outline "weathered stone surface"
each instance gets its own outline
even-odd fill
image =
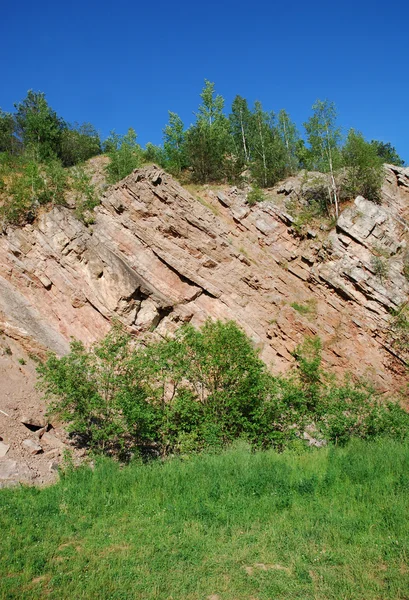
[[[234,206],[231,210],[232,215],[235,220],[240,221],[244,219],[249,215],[251,211],[250,207],[242,205],[237,205],[239,206]]]
[[[42,452],[42,448],[40,444],[37,442],[31,439],[27,439],[23,440],[22,444],[24,447],[30,454],[35,455],[41,452]]]
[[[370,249],[381,248],[393,255],[402,247],[403,236],[404,232],[401,225],[394,219],[392,214],[385,208],[367,200],[361,196],[357,196],[353,206],[344,210],[340,215],[337,224],[338,229],[360,244]]]
[[[40,215],[36,222],[20,229],[10,227],[0,238],[0,325],[7,335],[38,352],[50,348],[60,354],[67,352],[70,338],[75,337],[90,345],[109,331],[113,318],[119,319],[135,336],[154,330],[162,335],[174,332],[183,321],[199,326],[209,317],[236,320],[260,349],[261,357],[277,371],[287,369],[293,360],[291,352],[305,335],[317,334],[322,337],[326,351],[324,359],[336,372],[349,371],[374,378],[382,389],[400,387],[399,367],[389,368],[394,358],[384,345],[389,311],[408,299],[409,285],[402,273],[408,238],[409,200],[408,169],[386,168],[386,179],[380,207],[360,197],[342,211],[336,229],[311,231],[306,239],[300,239],[293,230],[294,217],[286,211],[285,197],[299,194],[305,183],[301,177],[294,177],[267,193],[268,200],[251,208],[243,202],[244,194],[236,189],[201,192],[204,202],[200,202],[161,169],[150,166],[134,172],[122,181],[108,189],[94,215],[95,222],[90,229],[77,220],[72,210],[60,206]],[[373,256],[379,256],[387,262],[389,276],[381,280],[374,270]],[[290,307],[291,303],[305,304],[312,300],[316,302],[314,313],[302,315]]]
[[[306,431],[304,431],[303,435],[303,439],[309,444],[307,445],[311,447],[311,446],[319,448],[327,445],[327,441],[323,439],[317,439],[311,435]]]
[[[228,207],[230,207],[232,204],[232,200],[222,192],[220,190],[217,194],[217,198],[222,205]]]
[[[59,448],[54,448],[44,453],[44,458],[51,458],[49,459],[57,458],[61,453],[61,449]]]
[[[24,415],[20,418],[20,422],[27,426],[37,428],[44,428],[46,425],[46,420],[43,416],[33,415]]]
[[[23,483],[28,483],[32,481],[34,476],[33,472],[26,466],[14,460],[8,459],[4,459],[0,461],[0,488],[5,487],[9,485],[14,485],[20,482]]]
[[[60,439],[51,433],[49,432],[45,432],[40,440],[49,446],[50,446],[54,448],[64,448],[65,446],[64,442]]]

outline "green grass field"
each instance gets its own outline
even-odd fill
[[[218,455],[205,455],[146,465],[135,464],[122,468],[107,459],[99,462],[94,470],[84,468],[69,472],[55,485],[44,489],[32,488],[2,490],[0,494],[0,599],[94,599],[253,600],[292,599],[314,600],[409,599],[409,446],[384,439],[377,442],[354,442],[345,448],[325,449],[298,454],[289,451],[280,455],[274,452],[251,453],[244,444]]]

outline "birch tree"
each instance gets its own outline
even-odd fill
[[[260,102],[256,102],[252,114],[251,122],[250,147],[251,162],[250,167],[252,174],[258,184],[262,187],[268,187],[275,184],[279,179],[285,176],[285,148],[276,128],[274,113],[264,111]]]
[[[278,113],[278,122],[277,129],[285,147],[286,161],[286,166],[287,174],[292,174],[296,172],[298,167],[299,162],[297,157],[297,153],[299,146],[300,137],[296,127],[295,123],[291,121],[289,114],[283,109]]]
[[[381,187],[384,179],[383,160],[378,156],[376,147],[371,143],[366,142],[361,133],[351,129],[348,134],[347,139],[342,151],[345,168],[345,180],[344,187],[346,192],[351,198],[360,195],[372,201],[379,202]]]
[[[180,117],[176,113],[169,111],[169,122],[166,126],[163,132],[164,146],[166,165],[170,172],[179,175],[183,168],[187,166],[185,142],[185,136],[184,125]]]
[[[249,140],[251,124],[251,113],[246,100],[237,94],[232,104],[232,110],[229,116],[230,126],[235,148],[236,154],[243,164],[248,164],[250,160],[250,151]]]
[[[312,108],[314,112],[310,118],[304,125],[307,135],[307,140],[310,147],[312,165],[315,169],[328,174],[329,179],[328,184],[328,190],[329,202],[334,206],[336,218],[339,216],[339,196],[335,176],[336,171],[340,165],[340,151],[339,146],[341,138],[341,134],[340,130],[336,125],[336,108],[333,102],[317,100]]]
[[[205,86],[201,94],[202,103],[197,111],[195,124],[190,127],[186,135],[186,148],[189,163],[193,169],[195,179],[201,183],[213,181],[219,181],[225,178],[225,169],[227,157],[231,154],[231,138],[229,134],[229,123],[223,112],[224,100],[222,96],[216,95],[213,83],[205,79]]]

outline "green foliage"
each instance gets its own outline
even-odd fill
[[[0,490],[0,597],[12,600],[49,598],[93,600],[131,599],[160,600],[178,599],[201,600],[217,595],[223,600],[318,599],[403,600],[409,588],[407,557],[409,553],[409,446],[392,439],[383,439],[372,442],[356,441],[345,446],[302,453],[251,452],[243,441],[223,452],[147,464],[136,461],[124,467],[108,459],[96,460],[93,470],[85,465],[74,470],[68,463],[55,485]]]
[[[241,167],[249,164],[251,159],[251,152],[250,141],[252,122],[251,112],[245,99],[240,96],[236,96],[232,104],[232,108],[229,117],[230,130],[234,146],[234,150]]]
[[[131,127],[126,134],[122,136],[112,132],[110,136],[105,143],[105,150],[110,158],[110,162],[106,168],[109,183],[115,183],[126,177],[135,169],[141,166],[143,159],[143,153],[142,149],[137,142],[137,135]]]
[[[11,154],[15,150],[17,145],[17,141],[14,135],[14,123],[13,114],[4,112],[0,108],[0,153],[6,152]]]
[[[84,162],[90,158],[101,153],[101,144],[99,135],[95,128],[89,123],[85,123],[81,125],[76,124],[70,127],[67,126],[62,133],[61,137],[59,153],[63,166],[68,167]]]
[[[77,192],[78,184],[84,188],[84,177],[80,185],[75,177],[71,178],[63,168],[82,162],[101,152],[99,136],[93,126],[88,124],[69,126],[49,105],[43,93],[30,90],[23,101],[15,105],[16,110],[14,114],[0,112],[0,172],[1,214],[6,221],[15,224],[23,224],[34,219],[39,206],[47,204],[64,204],[70,181],[74,180],[74,187]],[[90,185],[77,208],[82,216],[84,210],[83,201],[86,209],[97,202],[91,199]]]
[[[371,267],[376,277],[377,277],[383,282],[388,277],[389,269],[387,261],[379,256],[371,256]]]
[[[246,439],[256,447],[282,449],[301,439],[306,427],[313,427],[319,437],[342,444],[352,436],[371,437],[383,433],[392,433],[403,437],[409,430],[409,416],[395,405],[378,403],[375,393],[367,386],[347,380],[343,383],[333,382],[321,369],[321,343],[318,338],[308,339],[294,351],[297,366],[289,377],[271,377],[245,334],[233,322],[207,321],[199,332],[190,326],[181,327],[175,338],[152,342],[146,346],[137,346],[117,325],[106,339],[97,344],[88,352],[81,343],[73,341],[70,354],[60,359],[52,356],[38,369],[42,388],[51,401],[51,411],[67,422],[72,432],[94,451],[125,456],[135,452],[165,454],[223,447],[238,438]]]
[[[181,171],[188,166],[188,161],[186,153],[185,136],[184,126],[182,121],[176,113],[169,111],[169,122],[166,126],[163,132],[165,163],[166,167],[173,175],[180,175]]]
[[[7,175],[3,176],[3,191],[7,197],[0,210],[3,217],[9,222],[15,224],[21,224],[33,220],[39,206],[49,203],[56,205],[65,203],[64,195],[67,183],[67,175],[59,162],[55,160],[42,165],[33,160],[19,161],[17,169],[10,170]]]
[[[143,152],[143,161],[146,163],[153,163],[166,168],[166,160],[165,153],[164,149],[160,146],[155,145],[149,142],[148,142]]]
[[[88,123],[70,126],[49,106],[44,93],[29,90],[25,99],[15,105],[15,113],[6,113],[0,110],[0,152],[6,152],[10,154],[25,154],[28,159],[41,164],[58,159],[64,167],[80,163],[101,152],[101,146],[99,136],[94,127]]]
[[[62,134],[66,126],[64,122],[48,104],[44,93],[29,90],[25,99],[21,102],[15,105],[16,111],[15,115],[16,133],[18,138],[32,158],[39,162],[43,162],[52,159],[58,158]]]
[[[75,196],[75,210],[77,218],[87,224],[93,223],[92,211],[100,202],[98,197],[90,175],[86,172],[84,168],[79,166],[74,166],[70,172],[70,187]]]
[[[251,155],[252,159],[250,169],[252,175],[259,186],[264,187],[271,187],[286,175],[286,169],[287,151],[283,141],[275,125],[275,118],[274,113],[264,111],[260,102],[256,102],[251,117],[251,126],[250,137]]]
[[[130,339],[117,328],[88,354],[79,342],[73,342],[70,355],[59,359],[52,356],[39,370],[47,396],[61,398],[51,405],[51,409],[69,423],[71,430],[81,435],[90,448],[105,452],[109,441],[109,451],[122,451],[125,447],[157,444],[160,451],[165,453],[177,449],[193,436],[198,448],[226,443],[251,428],[251,415],[255,405],[260,402],[266,379],[265,369],[243,332],[233,323],[207,322],[200,332],[188,326],[181,329],[176,339],[153,343],[146,348],[130,348]],[[101,387],[101,378],[110,383]]]
[[[390,324],[391,343],[395,350],[403,354],[406,359],[409,357],[409,308],[407,302],[398,308],[397,310],[392,312]]]
[[[273,112],[264,110],[260,101],[250,110],[246,98],[235,96],[228,118],[224,112],[224,98],[215,93],[215,84],[206,79],[195,121],[187,131],[177,113],[169,112],[169,121],[164,130],[163,147],[148,143],[144,151],[136,142],[136,134],[131,128],[125,136],[113,134],[104,142],[104,151],[112,158],[107,170],[109,183],[115,183],[146,162],[155,162],[178,177],[183,173],[191,180],[201,183],[230,181],[240,183],[243,177],[262,188],[273,186],[280,180],[301,168],[318,170],[326,175],[325,202],[330,213],[333,206],[337,217],[339,204],[343,199],[359,193],[370,199],[378,201],[382,175],[379,165],[383,160],[400,166],[404,163],[391,144],[374,140],[369,144],[358,134],[351,130],[344,148],[341,148],[341,135],[336,123],[336,110],[333,102],[318,100],[313,107],[313,114],[305,125],[307,135],[306,142],[300,138],[296,127],[285,110],[281,110],[276,117]],[[44,93],[30,90],[24,100],[15,105],[15,113],[0,112],[0,155],[5,152],[9,156],[23,155],[26,161],[35,161],[39,166],[58,159],[65,168],[82,163],[101,152],[101,141],[95,128],[89,123],[69,125],[49,106]],[[345,161],[347,177],[342,184],[341,169]]]
[[[257,186],[253,186],[251,190],[247,195],[247,202],[249,206],[253,206],[257,203],[262,202],[266,200],[266,197],[263,191]]]
[[[121,411],[120,397],[124,387],[127,374],[128,339],[116,326],[103,341],[94,347],[92,352],[87,352],[82,343],[77,341],[71,342],[71,353],[59,359],[51,354],[46,363],[38,366],[38,371],[43,380],[47,397],[59,396],[58,402],[51,403],[50,410],[56,413],[69,424],[69,430],[74,432],[89,448],[107,453],[121,451],[126,443],[126,432],[125,417]]]
[[[339,193],[338,186],[335,176],[337,170],[342,164],[342,160],[340,148],[341,136],[340,130],[337,126],[336,122],[337,116],[335,104],[333,102],[317,100],[313,107],[313,114],[310,118],[304,125],[307,135],[307,139],[309,146],[307,157],[307,167],[328,174],[328,206],[333,205],[336,217],[338,217],[339,211]]]
[[[335,104],[333,102],[317,100],[313,107],[313,114],[304,125],[307,135],[307,141],[309,145],[309,168],[319,171],[323,173],[328,173],[340,166],[341,162],[340,150],[341,136],[340,130],[336,123],[337,116]]]
[[[384,177],[383,165],[382,160],[378,155],[376,149],[373,144],[365,141],[362,134],[351,129],[348,134],[346,142],[342,150],[343,158],[346,169],[346,176],[343,187],[348,196],[354,198],[358,195],[362,195],[367,199],[376,202],[380,202],[380,192]]]
[[[389,142],[387,143],[375,140],[373,140],[369,143],[372,145],[382,162],[399,166],[404,166],[405,162],[398,154],[395,148]]]
[[[278,115],[278,121],[277,128],[282,141],[285,147],[285,166],[286,176],[296,173],[299,167],[298,151],[299,152],[300,137],[295,124],[291,120],[289,115],[283,108]]]
[[[196,117],[196,123],[190,127],[186,134],[186,151],[188,161],[192,168],[195,181],[202,183],[224,180],[226,176],[228,157],[230,153],[231,139],[229,133],[229,122],[223,113],[224,99],[219,95],[215,95],[214,83],[206,80],[201,95],[202,103],[199,107]]]

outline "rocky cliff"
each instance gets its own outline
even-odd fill
[[[359,197],[344,208],[334,228],[318,227],[301,236],[287,207],[289,199],[300,197],[301,178],[295,177],[268,192],[266,201],[249,208],[244,191],[234,188],[202,189],[189,192],[161,169],[151,166],[136,171],[106,192],[95,214],[95,222],[88,227],[76,219],[71,209],[58,206],[42,213],[34,223],[21,228],[8,227],[0,237],[0,328],[7,338],[27,353],[43,354],[47,348],[61,354],[68,350],[71,336],[89,344],[108,333],[113,317],[123,322],[135,336],[146,332],[171,333],[185,321],[199,326],[207,317],[237,320],[260,350],[261,356],[272,369],[280,372],[291,366],[294,347],[307,335],[319,335],[323,340],[325,366],[338,373],[347,371],[370,378],[384,393],[403,387],[405,371],[403,361],[389,339],[390,312],[408,300],[409,284],[403,273],[408,239],[409,201],[409,169],[388,166],[380,206]],[[4,369],[0,388],[7,389]],[[374,256],[383,262],[382,274]],[[12,399],[18,410],[18,392]]]

